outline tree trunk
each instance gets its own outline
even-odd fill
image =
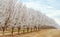
[[[18,29],[18,34],[21,34],[19,33],[21,28],[19,26]]]
[[[2,27],[3,33],[4,36],[5,27]]]
[[[11,31],[13,37],[14,26],[13,28],[12,26],[12,33]]]

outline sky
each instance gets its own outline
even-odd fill
[[[60,25],[60,0],[21,0],[28,8],[32,8],[41,12],[42,13],[43,13],[49,17],[53,19]]]

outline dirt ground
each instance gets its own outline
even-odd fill
[[[18,34],[11,36],[12,35],[8,35],[2,36],[4,35],[0,36],[1,37],[60,37],[60,30],[58,29],[44,29],[39,31],[28,33],[17,35]]]

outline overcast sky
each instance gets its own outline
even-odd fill
[[[43,13],[50,17],[51,18],[53,18],[59,25],[60,23],[60,0],[20,0],[25,4],[26,4],[27,7],[32,8],[38,10]]]

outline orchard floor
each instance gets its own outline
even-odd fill
[[[16,34],[12,36],[10,35],[1,35],[0,37],[60,37],[60,30],[58,29],[42,29],[42,30],[34,32],[22,34],[18,35]]]

